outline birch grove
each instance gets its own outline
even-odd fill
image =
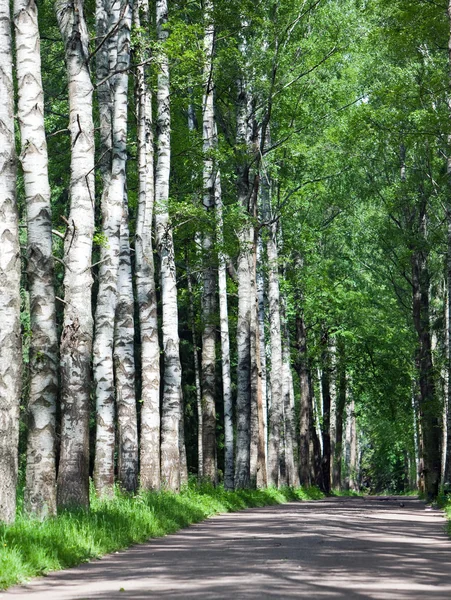
[[[117,493],[181,492],[186,486],[207,484],[232,489],[317,485],[326,493],[336,489],[402,492],[417,485],[431,500],[450,484],[450,335],[449,84],[449,16],[429,2],[422,15],[412,2],[387,18],[387,7],[377,0],[373,8],[379,22],[386,22],[393,38],[389,50],[370,18],[351,3],[239,3],[216,0],[185,3],[162,0],[97,0],[89,11],[83,0],[57,0],[52,12],[34,1],[15,0],[12,16],[7,2],[0,2],[0,467],[0,521],[13,522],[16,506],[40,520],[56,515],[58,508],[89,507],[92,494],[112,500]],[[395,36],[397,23],[421,18],[434,27],[413,28],[408,39]],[[425,89],[435,89],[433,106],[419,101]],[[23,506],[16,501],[16,486],[23,487]],[[371,37],[381,41],[369,51]]]

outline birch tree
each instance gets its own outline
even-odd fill
[[[117,28],[117,35],[111,36],[110,69],[114,74],[111,85],[112,103],[112,120],[111,173],[108,183],[108,188],[102,199],[102,230],[106,240],[102,247],[99,275],[99,291],[97,295],[94,348],[94,376],[96,384],[96,396],[97,418],[94,481],[98,494],[112,494],[114,481],[115,419],[115,381],[113,363],[114,333],[116,312],[118,300],[118,284],[124,197],[126,193],[126,160],[128,89],[128,69],[130,61],[130,43],[131,9],[129,0],[124,0],[120,3],[113,3],[110,8],[110,28]]]
[[[140,484],[143,489],[158,490],[160,486],[160,350],[158,336],[158,321],[152,234],[155,192],[154,179],[154,161],[151,94],[146,81],[145,65],[141,64],[136,69],[136,88],[138,124],[138,210],[135,240],[135,264],[136,292],[138,308],[141,356],[141,425],[140,448]],[[134,25],[138,30],[141,25],[140,11],[144,27],[149,27],[149,7],[146,1],[136,3],[134,10]],[[141,51],[137,58],[139,63],[146,59],[146,54]]]
[[[124,194],[123,211],[120,239],[120,258],[118,276],[118,286],[114,338],[114,357],[117,427],[118,478],[121,487],[127,491],[132,492],[136,490],[138,485],[138,438],[135,383],[136,377],[134,349],[134,302],[129,234],[127,194]]]
[[[52,245],[50,190],[48,174],[48,157],[44,123],[44,102],[41,73],[40,44],[37,7],[34,1],[15,0],[14,9],[15,37],[17,62],[18,108],[22,152],[20,156],[24,179],[27,219],[27,270],[30,298],[31,337],[30,344],[30,371],[28,409],[30,419],[28,432],[25,501],[25,509],[41,518],[56,514],[55,414],[58,385],[58,350]]]
[[[69,1],[58,0],[56,4],[57,19],[64,42],[68,75],[69,97],[69,127],[71,139],[70,208],[64,247],[65,274],[64,279],[64,315],[60,351],[61,373],[61,446],[57,485],[57,500],[59,506],[79,505],[89,506],[89,415],[93,324],[90,301],[92,284],[91,261],[94,226],[94,131],[92,113],[92,87],[88,67],[88,34],[85,21],[82,0]]]
[[[164,359],[163,392],[161,423],[161,471],[162,485],[169,490],[179,491],[180,482],[179,424],[181,405],[181,369],[179,349],[177,295],[176,274],[173,239],[168,206],[170,166],[170,102],[168,57],[163,46],[168,36],[166,26],[168,15],[167,0],[156,0],[156,13],[157,37],[160,44],[157,59],[158,66],[157,97],[157,162],[155,176],[155,202],[156,242],[160,260],[160,278],[162,305],[162,336]]]
[[[204,92],[203,99],[203,150],[204,154],[203,171],[203,206],[208,216],[208,224],[202,235],[203,267],[202,322],[202,366],[201,370],[202,380],[201,386],[202,394],[202,419],[203,477],[213,483],[217,483],[216,460],[216,450],[215,369],[216,357],[215,353],[216,335],[216,276],[213,262],[215,189],[216,182],[214,152],[216,144],[214,113],[214,93],[213,62],[214,40],[213,3],[209,0],[204,3],[204,53],[205,57],[203,77]]]
[[[0,4],[0,217],[0,237],[1,241],[0,258],[0,405],[0,520],[9,523],[14,522],[16,509],[16,491],[18,467],[19,406],[21,389],[21,366],[20,309],[20,255],[16,198],[16,161],[14,131],[14,95],[12,66],[11,19],[9,2],[2,0]]]

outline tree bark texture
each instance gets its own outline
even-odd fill
[[[264,219],[270,222],[266,247],[268,266],[268,297],[271,361],[271,373],[270,377],[271,387],[271,408],[269,412],[268,441],[268,485],[279,486],[281,434],[283,430],[283,372],[282,349],[282,340],[280,310],[279,264],[277,242],[277,222],[272,218],[269,193],[263,200],[264,212]]]
[[[52,230],[47,147],[44,122],[44,102],[41,72],[40,44],[37,8],[34,1],[16,0],[14,6],[15,35],[17,63],[17,83],[19,92],[18,111],[21,139],[21,159],[25,188],[27,223],[27,273],[30,296],[31,339],[30,343],[29,368],[30,373],[28,406],[29,420],[25,493],[24,502],[26,511],[34,514],[40,519],[56,514],[56,491],[55,418],[58,383],[58,347],[54,282],[54,265],[52,253]]]
[[[18,471],[19,408],[21,388],[21,366],[22,362],[20,328],[20,254],[16,197],[16,160],[14,130],[14,95],[12,65],[11,19],[9,2],[3,0],[0,4],[0,237],[1,241],[0,254],[0,447],[0,521],[11,523],[15,520],[16,506],[16,490]]]
[[[422,437],[423,459],[423,470],[425,489],[428,498],[435,498],[438,492],[440,476],[440,435],[439,410],[435,387],[431,348],[431,341],[429,323],[429,277],[427,265],[427,259],[422,249],[414,249],[412,253],[413,314],[414,323],[418,339],[417,362],[419,373],[419,405]],[[425,214],[420,215],[420,228],[425,233]]]
[[[296,319],[296,348],[297,352],[296,363],[296,370],[299,378],[300,386],[300,436],[299,459],[299,476],[301,485],[307,486],[311,484],[310,469],[310,417],[313,412],[313,400],[310,393],[311,389],[309,382],[309,369],[307,351],[307,338],[305,325],[301,306],[298,304]]]
[[[213,56],[214,48],[213,4],[211,0],[205,0],[204,5],[204,59],[203,82],[204,88],[202,112],[203,126],[203,204],[207,217],[207,226],[202,233],[202,257],[203,261],[202,276],[203,283],[202,298],[202,363],[201,374],[202,380],[201,387],[202,393],[203,477],[215,485],[217,482],[216,431],[216,414],[215,403],[216,381],[215,372],[216,356],[215,352],[216,338],[216,271],[213,259],[214,239],[215,226],[214,222],[216,167],[213,153],[217,146],[214,112]]]
[[[156,242],[160,260],[160,275],[162,306],[162,335],[164,359],[164,372],[161,423],[161,471],[162,485],[169,490],[178,491],[180,486],[179,424],[181,405],[181,368],[179,352],[178,317],[176,275],[173,239],[168,210],[170,163],[170,106],[168,58],[163,47],[168,35],[165,27],[168,17],[167,0],[157,0],[156,7],[157,39],[162,46],[158,54],[159,71],[157,85],[157,161],[155,187],[155,200]]]
[[[120,258],[118,278],[118,294],[115,319],[114,348],[115,383],[116,393],[117,433],[118,477],[119,482],[124,491],[133,492],[138,488],[138,438],[135,383],[136,375],[134,349],[134,303],[129,235],[127,198],[124,194],[123,215],[121,229]]]
[[[337,372],[337,390],[336,413],[335,440],[335,447],[332,480],[332,485],[334,489],[341,489],[342,485],[342,469],[343,447],[343,416],[346,404],[347,388],[347,384],[345,356],[345,346],[343,340],[339,340],[337,347],[338,353]]]
[[[282,299],[281,308],[281,315],[283,323],[282,357],[283,369],[283,394],[285,429],[285,458],[287,482],[289,486],[295,487],[299,486],[299,471],[297,458],[298,452],[296,436],[295,417],[295,403],[294,388],[291,364],[291,343],[286,314],[285,302]]]
[[[69,126],[71,138],[71,149],[70,210],[64,248],[64,262],[66,266],[64,281],[65,293],[64,297],[65,307],[60,350],[61,372],[61,447],[57,486],[57,500],[59,506],[78,505],[87,507],[89,503],[89,422],[91,367],[93,324],[91,309],[91,289],[92,285],[91,262],[94,225],[94,133],[92,113],[92,85],[87,64],[88,52],[88,35],[81,0],[70,3],[66,0],[59,0],[56,4],[57,18],[65,46],[69,86]]]
[[[138,124],[138,209],[135,242],[135,273],[140,337],[141,379],[141,424],[140,447],[140,484],[143,489],[158,490],[161,484],[160,473],[160,349],[158,335],[158,322],[152,232],[155,193],[154,176],[154,162],[151,94],[146,82],[144,64],[136,69],[136,88]],[[149,16],[147,2],[139,2],[135,6],[134,19],[135,28],[139,28],[141,24],[139,10],[143,12],[143,25],[149,27]],[[137,58],[140,63],[146,57],[140,54]]]
[[[111,151],[111,173],[108,184],[108,190],[102,197],[102,231],[106,242],[102,246],[99,274],[99,288],[96,307],[94,351],[94,375],[96,386],[97,425],[96,430],[96,448],[94,472],[94,482],[98,494],[113,494],[114,470],[115,431],[114,425],[115,411],[114,345],[115,327],[115,320],[118,298],[119,267],[121,250],[121,224],[123,220],[123,207],[126,190],[128,84],[128,69],[130,62],[130,46],[131,8],[129,0],[122,0],[122,2],[111,4],[109,24],[111,28],[117,27],[117,33],[109,38],[110,75],[116,73],[111,79],[112,108]]]
[[[330,423],[331,398],[330,383],[330,360],[329,337],[325,331],[322,336],[322,368],[320,382],[322,392],[323,408],[322,431],[323,448],[322,459],[323,483],[325,493],[330,491],[331,471],[331,446]]]
[[[227,262],[223,247],[224,243],[223,234],[223,208],[220,176],[219,169],[216,174],[215,193],[215,203],[217,230],[216,237],[219,248],[218,263],[218,278],[221,348],[221,360],[224,413],[224,488],[231,491],[234,487],[234,443],[232,389],[230,362],[230,345],[227,290]]]

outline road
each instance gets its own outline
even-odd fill
[[[156,539],[70,570],[59,572],[0,594],[1,600],[67,600],[76,599],[109,600],[117,598],[139,600],[153,598],[211,600],[283,599],[336,600],[451,600],[451,542],[445,534],[445,520],[441,512],[430,509],[414,498],[367,498],[332,498],[320,501],[293,503],[220,515],[161,539]]]

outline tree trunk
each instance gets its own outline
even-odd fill
[[[250,435],[251,401],[250,376],[251,366],[250,328],[251,310],[251,276],[250,249],[253,241],[248,228],[244,227],[239,233],[240,251],[238,259],[238,304],[237,327],[237,401],[236,412],[237,416],[235,482],[235,488],[248,488],[250,484]]]
[[[310,445],[311,441],[310,428],[311,415],[313,414],[313,399],[311,396],[311,387],[309,384],[309,369],[307,351],[307,338],[304,320],[300,305],[298,305],[296,319],[296,347],[297,351],[296,366],[297,373],[300,381],[300,437],[299,460],[299,473],[300,485],[307,486],[311,485],[310,462]]]
[[[118,71],[111,80],[112,105],[112,160],[107,192],[102,196],[102,231],[106,241],[102,246],[99,273],[99,288],[96,307],[93,369],[96,388],[97,425],[96,430],[96,446],[94,472],[94,483],[98,494],[112,495],[114,482],[115,416],[115,384],[113,360],[114,344],[115,318],[118,300],[118,286],[121,243],[121,223],[123,219],[123,206],[126,187],[128,83],[128,69],[130,61],[130,43],[131,9],[129,0],[124,0],[120,3],[111,4],[110,23],[111,28],[117,27],[117,34],[111,37],[109,41],[112,46],[110,53],[110,74]]]
[[[203,205],[206,212],[207,225],[202,234],[203,283],[202,304],[202,366],[201,370],[202,380],[202,388],[203,477],[213,484],[217,483],[216,432],[216,416],[215,401],[216,383],[215,370],[216,358],[215,354],[216,336],[216,277],[213,259],[214,235],[214,219],[216,170],[213,152],[217,146],[215,133],[214,106],[213,58],[214,44],[213,4],[211,0],[204,0],[204,51],[205,57],[203,77],[204,90],[202,115],[203,119]]]
[[[58,351],[52,246],[50,191],[48,175],[48,159],[44,120],[44,103],[41,74],[40,44],[37,9],[35,1],[15,0],[14,8],[15,18],[17,65],[17,83],[19,92],[18,115],[22,145],[21,161],[24,177],[27,217],[27,271],[30,294],[31,339],[30,344],[30,371],[28,411],[30,417],[28,435],[25,495],[25,510],[34,514],[41,519],[56,514],[55,412],[58,383]]]
[[[358,455],[358,443],[355,412],[355,403],[353,398],[351,402],[349,414],[350,422],[350,442],[349,465],[349,489],[353,491],[358,491],[358,470],[359,466]]]
[[[216,237],[219,248],[218,263],[218,281],[220,320],[221,343],[221,359],[224,412],[224,488],[231,491],[234,487],[234,442],[233,419],[232,390],[230,364],[230,348],[227,291],[227,265],[223,247],[224,243],[223,234],[223,209],[219,169],[216,171],[215,200],[217,230]]]
[[[185,433],[184,426],[185,420],[184,399],[182,394],[181,399],[180,415],[179,424],[179,443],[180,465],[180,486],[188,485],[188,471],[186,450],[185,439]]]
[[[251,482],[258,488],[267,488],[267,472],[264,431],[264,407],[261,376],[260,343],[259,319],[258,314],[257,273],[257,257],[258,233],[254,232],[253,256],[251,290],[251,323],[250,327],[251,337],[251,410],[254,414],[254,419],[252,419],[253,431],[251,429]],[[257,206],[254,209],[255,219]],[[255,453],[255,459],[253,459],[253,453]]]
[[[291,345],[286,314],[285,304],[283,300],[281,304],[282,309],[283,331],[282,357],[283,367],[283,396],[285,423],[285,460],[287,476],[287,485],[295,487],[299,486],[299,471],[296,459],[298,453],[297,451],[295,417],[295,404],[293,380],[291,366]]]
[[[343,340],[339,340],[338,347],[338,362],[337,391],[336,412],[335,445],[334,461],[333,465],[332,484],[334,489],[341,489],[342,485],[342,466],[343,444],[343,415],[346,403],[347,385],[345,355],[345,348]]]
[[[330,490],[331,470],[331,451],[330,420],[331,397],[330,388],[330,356],[328,344],[329,341],[327,333],[323,332],[321,342],[323,346],[322,355],[322,369],[320,383],[322,392],[323,408],[322,431],[323,448],[322,459],[323,482],[324,490],[327,494]]]
[[[197,435],[198,449],[198,477],[201,481],[203,470],[203,457],[202,442],[203,438],[202,431],[202,409],[201,400],[202,396],[201,392],[200,373],[198,348],[197,339],[195,319],[194,297],[192,285],[192,277],[187,259],[187,283],[189,298],[189,318],[191,323],[191,327],[193,350],[193,356],[196,396],[196,404],[198,423]]]
[[[262,408],[263,412],[262,417],[264,448],[264,455],[265,463],[267,466],[268,454],[268,412],[267,389],[266,345],[265,334],[265,312],[266,308],[265,297],[265,283],[263,269],[264,260],[263,241],[261,235],[259,235],[257,246],[257,290],[258,312],[258,322],[260,342],[259,347],[260,352]]]
[[[9,2],[0,2],[0,192],[0,237],[1,241],[0,262],[0,321],[2,325],[0,329],[0,513],[0,521],[11,523],[15,520],[16,504],[16,490],[18,471],[19,408],[21,388],[21,368],[22,364],[20,314],[20,255],[17,208],[16,201],[16,160],[14,130],[14,95],[12,65],[11,22]]]
[[[264,201],[264,219],[271,222],[269,229],[267,242],[268,280],[268,293],[271,363],[271,409],[269,413],[268,452],[268,484],[278,487],[279,483],[280,461],[281,433],[283,418],[283,377],[282,342],[280,312],[280,296],[278,264],[277,233],[277,222],[272,218],[269,195]]]
[[[170,163],[170,115],[169,70],[168,59],[164,47],[168,34],[166,26],[168,16],[167,0],[156,0],[156,11],[157,37],[161,47],[158,53],[158,61],[159,69],[157,85],[157,159],[155,187],[156,220],[156,243],[160,258],[160,273],[162,308],[162,335],[164,359],[164,372],[161,423],[161,471],[162,485],[169,490],[178,491],[180,486],[179,424],[181,405],[181,369],[179,349],[177,295],[175,262],[173,240],[168,210]]]
[[[61,447],[57,486],[57,500],[59,506],[79,505],[87,507],[89,503],[89,428],[91,364],[93,325],[91,309],[91,291],[92,283],[91,266],[92,244],[94,228],[94,132],[92,114],[92,87],[88,67],[88,34],[84,18],[82,1],[58,0],[56,4],[57,18],[65,46],[69,88],[69,126],[71,138],[71,148],[70,211],[64,249],[65,276],[64,315],[60,354],[61,366]]]
[[[144,66],[140,65],[136,71],[136,86],[138,125],[138,207],[135,241],[135,273],[140,337],[141,379],[141,421],[140,444],[140,487],[146,490],[160,490],[160,351],[158,335],[158,326],[157,303],[152,235],[152,227],[155,191],[154,184],[154,164],[151,95],[146,83]],[[149,16],[147,2],[140,2],[134,8],[134,26],[140,28],[139,8],[143,11],[144,26],[149,27]],[[146,58],[140,55],[136,58],[140,62]]]
[[[419,370],[419,381],[420,389],[419,402],[422,437],[423,457],[423,468],[425,489],[428,499],[433,499],[437,495],[440,476],[440,428],[438,416],[438,410],[433,371],[429,325],[429,278],[427,269],[426,260],[421,251],[416,250],[412,255],[413,310],[414,322],[418,337],[418,352],[417,363]]]
[[[121,228],[121,235],[120,258],[118,280],[118,295],[115,318],[114,349],[115,382],[116,390],[118,477],[121,487],[128,492],[134,492],[138,486],[138,437],[135,384],[136,376],[134,350],[134,302],[130,251],[127,200],[125,195]]]

